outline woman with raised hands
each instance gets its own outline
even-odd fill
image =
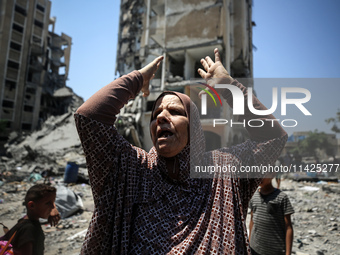
[[[163,58],[159,57],[143,68],[132,72],[117,79],[97,92],[78,109],[75,115],[76,125],[86,157],[95,206],[93,216],[82,249],[82,254],[251,254],[247,235],[246,220],[248,203],[261,180],[261,175],[254,178],[242,178],[232,175],[221,178],[217,175],[212,178],[190,178],[190,168],[193,164],[232,165],[238,167],[245,165],[274,163],[285,144],[287,136],[279,124],[267,125],[256,129],[248,127],[250,139],[241,144],[208,152],[205,151],[205,141],[197,107],[186,94],[171,91],[163,92],[156,100],[152,110],[150,125],[150,130],[153,146],[149,152],[128,143],[117,131],[114,126],[116,116],[124,105],[142,90],[144,96],[149,95],[149,82],[154,76]],[[215,49],[215,62],[209,56],[201,60],[203,68],[197,71],[212,86],[216,81],[234,85],[241,89],[247,99],[247,89],[231,77],[220,61],[219,51]],[[253,103],[256,109],[266,109],[254,96]],[[232,102],[230,93],[226,90],[222,94],[232,107]],[[246,109],[244,119],[259,118]],[[260,117],[274,119],[272,115]],[[190,124],[196,128],[190,129]]]

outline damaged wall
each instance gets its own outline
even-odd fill
[[[195,84],[195,80],[201,79],[196,70],[201,67],[200,58],[207,56],[213,57],[213,48],[218,48],[221,54],[223,64],[234,78],[252,78],[253,74],[252,43],[252,11],[251,0],[151,0],[122,0],[121,4],[119,37],[117,52],[117,71],[122,75],[147,64],[153,60],[156,56],[163,55],[164,59],[155,77],[151,82],[151,94],[147,99],[143,99],[142,108],[142,118],[134,121],[138,127],[142,127],[140,138],[143,148],[147,150],[152,146],[148,130],[149,126],[147,118],[154,99],[162,90],[174,90],[189,94],[189,86]],[[224,128],[216,132],[203,123],[203,128],[207,136],[214,138],[208,141],[208,146],[221,143],[220,146],[228,146],[234,143],[242,142],[246,137],[246,132],[241,128]],[[225,106],[221,110],[216,111],[217,117],[229,119],[233,118],[230,109]],[[127,114],[130,110],[126,109],[122,111],[122,115]],[[199,103],[199,98],[192,98]]]
[[[146,65],[149,55],[161,54],[182,49],[198,47],[205,45],[212,45],[217,44],[222,46],[225,65],[236,77],[252,77],[252,27],[253,25],[251,12],[252,8],[251,4],[251,0],[227,0],[209,1],[177,0],[173,1],[163,0],[123,0],[121,4],[120,24],[117,53],[117,66],[116,70],[122,75],[139,67],[141,63]]]
[[[116,61],[116,73],[117,71],[121,74],[125,73],[126,70],[133,70],[141,68],[141,62],[139,58],[139,54],[141,39],[143,31],[143,23],[145,8],[143,0],[121,0],[121,6],[120,19],[119,24],[120,28],[118,36],[117,58]]]
[[[196,3],[192,3],[192,1],[178,1],[167,1],[165,10],[166,22],[165,47],[168,49],[176,49],[184,47],[188,47],[199,44],[203,44],[208,42],[215,41],[222,36],[222,28],[223,24],[221,24],[222,7],[223,7],[222,3],[215,4],[215,1],[203,1]],[[204,26],[201,25],[204,21]]]
[[[64,104],[74,97],[55,98],[53,95],[55,90],[65,87],[68,75],[72,38],[65,34],[60,35],[54,34],[54,29],[56,18],[50,18],[51,1],[47,0],[2,0],[0,3],[1,8],[0,21],[0,43],[1,47],[0,62],[0,120],[3,128],[0,134],[0,151],[2,146],[7,139],[9,132],[14,130],[19,132],[26,131],[30,132],[39,127],[40,123],[47,119],[50,115],[61,114],[65,113],[64,108]],[[53,28],[49,32],[49,24]]]

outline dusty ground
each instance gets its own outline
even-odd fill
[[[85,209],[80,211],[75,215],[60,221],[57,227],[52,227],[46,222],[42,221],[42,227],[45,234],[45,254],[47,255],[62,254],[66,252],[66,254],[79,254],[83,239],[93,212],[93,202],[91,190],[89,185],[84,184],[70,185],[67,186],[76,193],[80,195]],[[0,204],[0,222],[4,223],[6,226],[11,227],[16,223],[18,219],[25,215],[25,209],[22,203],[25,193],[32,184],[32,183],[23,183],[16,183],[6,184],[0,188],[0,196],[3,200],[2,204]],[[4,234],[3,230],[0,226],[0,237]],[[2,191],[7,189],[7,192]]]
[[[293,254],[306,254],[331,255],[340,254],[340,233],[339,229],[340,219],[340,183],[326,183],[322,184],[310,183],[300,183],[288,180],[282,180],[281,188],[289,195],[295,211],[293,218],[294,235]],[[81,195],[84,205],[84,211],[76,215],[66,219],[61,220],[57,227],[51,227],[47,224],[42,224],[43,229],[46,237],[45,242],[45,255],[64,254],[79,254],[82,242],[92,214],[93,208],[93,202],[89,185],[81,184],[68,186],[71,189]],[[24,208],[22,202],[25,192],[33,184],[29,183],[13,183],[9,186],[7,183],[0,188],[0,198],[4,200],[0,205],[0,222],[7,224],[10,228],[24,213]],[[3,234],[1,227],[0,229],[0,235]]]

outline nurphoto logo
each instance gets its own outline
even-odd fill
[[[312,115],[303,104],[307,103],[311,99],[311,95],[310,91],[304,88],[294,87],[282,87],[280,91],[280,99],[281,115],[283,116],[287,115],[287,105],[294,105],[306,116],[310,116]],[[216,89],[228,89],[231,93],[233,101],[233,115],[245,115],[245,100],[243,92],[236,86],[229,84],[216,84],[215,88],[205,83],[198,83],[205,86],[211,90],[215,94],[219,101],[222,107],[222,101]],[[231,127],[236,124],[245,126],[247,125],[251,127],[261,127],[264,125],[265,121],[272,122],[272,128],[274,125],[273,121],[279,121],[283,127],[297,127],[298,121],[294,119],[282,119],[284,120],[276,119],[251,119],[246,122],[244,119],[243,122],[233,122],[232,120],[222,119],[213,119],[213,128],[217,125],[224,125],[230,122]],[[271,114],[275,112],[279,104],[278,97],[278,87],[272,87],[272,104],[270,108],[266,110],[257,110],[253,105],[252,98],[253,94],[253,90],[250,86],[248,89],[247,106],[250,112],[258,116],[263,116]],[[209,95],[217,106],[216,100],[209,90],[198,87],[201,90],[207,92],[201,95],[201,115],[207,115],[208,108],[207,105],[207,95]],[[289,98],[288,93],[300,94],[304,96],[301,98]]]

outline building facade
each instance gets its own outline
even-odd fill
[[[0,140],[3,144],[7,139],[10,131],[32,131],[38,128],[39,124],[51,115],[61,114],[65,112],[63,106],[65,98],[62,99],[54,94],[59,90],[65,88],[69,67],[72,38],[64,34],[60,35],[54,34],[55,18],[50,18],[51,1],[47,0],[0,0],[0,7],[1,9],[0,20],[0,120],[2,126],[0,136]]]
[[[140,100],[141,110],[134,110],[137,115],[136,123],[139,130],[138,134],[143,134],[141,143],[144,149],[148,149],[152,146],[149,134],[149,120],[151,107],[154,101],[163,90],[173,90],[189,94],[193,101],[200,107],[200,100],[197,95],[199,91],[192,91],[192,87],[202,80],[196,70],[201,66],[200,59],[206,56],[213,58],[213,48],[218,48],[222,56],[223,64],[234,78],[246,78],[244,82],[249,82],[253,76],[252,33],[252,5],[251,0],[139,0],[121,0],[119,35],[118,39],[116,72],[122,75],[139,68],[152,61],[156,56],[163,55],[164,60],[160,69],[151,83],[151,95],[145,99],[139,97],[135,100]],[[213,128],[211,124],[213,118],[233,119],[230,108],[225,105],[219,108],[209,107],[213,103],[211,99],[208,103],[208,108],[211,113],[206,116],[202,116],[202,123],[206,138],[208,150],[223,146],[227,146],[244,141],[246,137],[246,133],[244,127],[223,125]],[[127,108],[124,113],[130,115],[131,109]],[[251,87],[253,84],[244,84]]]

